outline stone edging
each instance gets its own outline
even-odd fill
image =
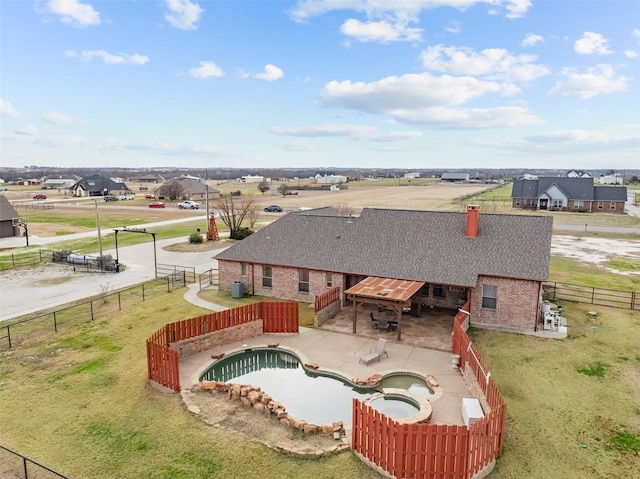
[[[327,449],[313,449],[315,450],[290,448],[280,445],[274,445],[250,435],[243,431],[225,426],[218,423],[209,421],[201,416],[201,410],[192,400],[197,393],[190,390],[181,390],[180,395],[183,403],[188,411],[194,415],[200,420],[209,425],[224,430],[229,430],[243,435],[249,439],[265,446],[270,449],[285,455],[306,459],[313,459],[333,455],[350,450],[350,446],[346,437],[342,437],[340,443]]]

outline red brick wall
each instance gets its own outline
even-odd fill
[[[485,325],[490,327],[503,328],[507,330],[534,330],[537,323],[539,303],[540,283],[536,281],[519,280],[480,276],[475,289],[470,290],[471,304],[471,314],[470,321],[472,326],[481,326]],[[497,287],[497,300],[496,309],[482,308],[482,286],[485,284]]]
[[[332,273],[332,286],[327,286],[325,271],[309,270],[309,292],[298,292],[298,285],[299,276],[297,268],[280,267],[272,266],[272,287],[262,287],[262,265],[246,264],[246,276],[241,276],[241,263],[221,260],[218,263],[220,289],[230,291],[232,282],[237,281],[243,282],[245,291],[252,294],[260,295],[305,302],[313,302],[316,296],[324,293],[336,286],[340,286],[344,291],[344,275],[337,273]]]

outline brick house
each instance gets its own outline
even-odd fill
[[[85,177],[73,185],[70,189],[72,195],[76,197],[92,197],[114,195],[120,195],[131,192],[125,183],[113,181],[113,180],[100,174],[92,174]]]
[[[593,178],[545,177],[541,177],[537,179],[522,179],[514,181],[511,195],[513,208],[529,209],[553,211],[569,211],[595,213],[603,213],[624,214],[624,206],[627,199],[627,192],[626,187],[605,186],[595,186]]]
[[[433,306],[455,310],[469,299],[472,325],[519,331],[536,329],[541,307],[541,288],[548,275],[552,226],[552,217],[519,215],[479,214],[479,207],[470,205],[466,213],[404,210],[364,209],[358,217],[340,216],[330,208],[290,213],[217,255],[221,290],[231,290],[233,282],[241,282],[248,293],[307,302],[337,286],[342,294],[367,278],[387,278],[418,283],[416,291],[409,300],[412,310]]]

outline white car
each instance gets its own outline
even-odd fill
[[[178,204],[179,209],[199,209],[199,204],[195,202],[190,200],[186,200]]]

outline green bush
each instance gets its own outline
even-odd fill
[[[189,237],[189,243],[194,244],[199,244],[203,242],[203,237],[200,233],[196,232],[193,232]]]
[[[234,231],[232,235],[231,234],[231,238],[237,240],[241,240],[252,234],[253,232],[252,230],[246,227],[241,227]]]

